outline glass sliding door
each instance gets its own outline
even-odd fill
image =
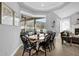
[[[28,20],[27,22],[26,20],[25,31],[30,33],[29,34],[29,35],[34,34],[34,20]]]
[[[40,32],[41,31],[46,32],[46,18],[42,18],[40,19],[35,19],[23,21],[21,23],[21,29],[22,29],[26,30],[24,31],[30,34],[29,35],[35,34]]]
[[[44,31],[42,32],[46,32],[46,18],[41,18],[43,19],[36,19],[36,21],[35,28],[37,32]]]

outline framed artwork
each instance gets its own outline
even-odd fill
[[[79,17],[76,21],[76,24],[79,24]]]
[[[55,21],[56,20],[52,21],[52,27],[51,25],[52,28],[55,27]]]

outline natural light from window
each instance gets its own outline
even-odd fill
[[[64,20],[60,20],[60,32],[65,31],[65,30],[68,31],[70,30],[70,20],[68,19],[62,19]]]

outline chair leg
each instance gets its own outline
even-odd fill
[[[50,43],[51,51],[52,49],[52,43]]]
[[[70,46],[72,46],[72,38],[70,41]]]
[[[29,50],[29,56],[31,56],[31,50]]]
[[[50,51],[50,46],[48,47],[49,49],[49,53]]]
[[[53,44],[54,49],[55,47],[54,42]]]
[[[62,46],[63,44],[63,38],[62,40]]]
[[[38,50],[36,50],[36,55],[38,55]]]
[[[46,52],[46,47],[45,50],[45,57],[47,55]]]
[[[25,52],[25,47],[22,54],[23,57]]]
[[[36,48],[36,55],[38,55],[38,53],[40,46],[39,46],[37,50]]]

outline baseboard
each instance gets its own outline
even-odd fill
[[[20,44],[14,51],[11,55],[12,56],[16,55],[15,54],[23,44]]]

